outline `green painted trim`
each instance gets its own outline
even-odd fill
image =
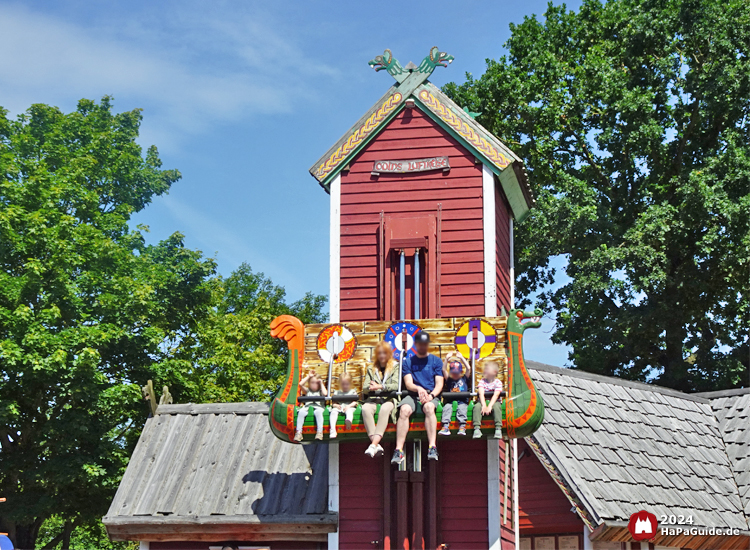
[[[509,203],[515,219],[519,222],[523,221],[530,213],[530,208],[522,191],[521,184],[518,179],[512,164],[499,173],[498,178]]]
[[[400,104],[391,114],[387,116],[375,130],[356,148],[331,172],[322,180],[318,182],[326,192],[330,194],[330,183],[349,163],[350,159],[360,153],[362,149],[368,145],[387,125],[394,118],[405,108],[405,100],[406,96],[405,95]]]

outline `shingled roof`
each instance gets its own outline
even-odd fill
[[[730,459],[744,507],[745,515],[750,519],[750,388],[699,394],[709,399],[720,426],[727,453]]]
[[[251,540],[251,533],[262,533],[265,540],[326,540],[326,533],[336,531],[337,516],[327,511],[328,465],[328,449],[326,445],[303,446],[286,444],[272,435],[268,423],[268,403],[234,403],[198,405],[160,405],[154,418],[148,419],[111,506],[103,521],[111,538],[118,540]]]
[[[721,402],[664,388],[530,362],[527,366],[544,400],[546,413],[543,426],[527,441],[592,531],[592,540],[630,540],[626,525],[630,515],[642,509],[656,514],[692,516],[694,527],[729,527],[739,529],[747,545],[748,522],[734,475],[738,471],[747,483],[747,403]],[[728,548],[739,543],[731,537],[703,537],[703,542],[658,535],[656,544],[704,548]],[[726,446],[722,438],[722,429],[733,439],[742,439]],[[714,415],[713,404],[724,418],[722,426]],[[734,470],[728,452],[737,456]]]

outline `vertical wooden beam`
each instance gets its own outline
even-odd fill
[[[484,293],[485,309],[484,316],[489,317],[497,316],[496,246],[496,224],[495,183],[494,174],[488,166],[483,164],[482,168],[483,184],[483,236],[484,258]]]
[[[501,522],[500,499],[500,453],[499,440],[493,439],[487,439],[487,443],[488,499],[487,503],[488,509],[488,548],[491,550],[500,550],[501,546]]]
[[[437,491],[438,487],[438,471],[439,463],[428,461],[427,468],[427,513],[428,517],[427,536],[427,547],[431,550],[437,548],[438,543],[437,534],[437,526],[439,521],[438,514],[438,495]]]
[[[378,238],[378,267],[379,271],[378,300],[379,309],[378,314],[378,320],[386,320],[386,309],[385,305],[386,301],[386,291],[387,283],[385,279],[385,257],[386,253],[385,234],[385,226],[384,211],[381,210],[380,215],[380,222]]]
[[[515,438],[512,442],[512,447],[513,459],[512,463],[513,499],[513,525],[515,537],[515,544],[516,548],[520,548],[520,530],[519,521],[520,517],[519,508],[519,500],[518,459],[518,442]]]
[[[341,185],[341,175],[337,174],[330,183],[330,281],[329,314],[331,323],[338,323],[340,320],[340,229]]]
[[[424,529],[424,472],[413,472],[409,472],[412,501],[411,506],[412,517],[411,540],[411,548],[417,550],[425,550]]]
[[[408,512],[409,508],[408,497],[408,481],[409,471],[397,471],[393,473],[396,486],[396,501],[395,505],[396,519],[396,540],[393,548],[400,550],[406,550],[410,549],[410,539],[408,529]]]
[[[329,461],[328,466],[328,510],[331,512],[339,512],[339,444],[336,442],[328,444]],[[339,533],[337,527],[336,531],[328,534],[328,550],[338,550],[339,546]]]
[[[510,287],[510,308],[515,308],[515,279],[514,256],[514,221],[511,215],[509,222],[509,230],[510,252],[510,271],[509,275]]]
[[[384,444],[384,451],[383,470],[383,517],[382,530],[383,534],[381,539],[383,543],[382,549],[387,550],[391,550],[392,546],[391,535],[391,518],[393,514],[391,503],[391,473],[392,467],[388,458],[393,450],[391,444]]]

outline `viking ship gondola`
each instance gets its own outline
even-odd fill
[[[278,316],[271,324],[271,336],[285,340],[289,348],[287,373],[281,389],[272,401],[269,419],[274,434],[282,440],[292,442],[300,406],[316,400],[329,405],[337,398],[307,397],[300,395],[300,379],[312,369],[329,389],[335,389],[340,373],[347,372],[352,376],[361,397],[365,369],[370,365],[372,349],[394,325],[399,325],[393,332],[398,335],[392,341],[399,342],[404,322],[425,330],[431,335],[432,352],[443,357],[450,351],[459,351],[474,363],[474,380],[481,378],[480,361],[495,359],[501,366],[501,378],[506,389],[503,399],[503,436],[508,439],[523,438],[534,432],[541,424],[544,414],[544,406],[526,369],[523,357],[523,334],[526,329],[540,327],[541,310],[527,311],[518,309],[505,316],[472,320],[463,318],[425,319],[395,323],[379,321],[329,325],[305,325],[297,318],[287,315]],[[343,415],[339,417],[337,441],[368,440],[360,410],[357,405],[351,429],[345,431]],[[314,439],[316,429],[311,411],[305,420],[303,431],[303,442],[321,442]],[[422,437],[425,431],[423,415],[413,415],[409,437]],[[453,399],[472,396],[468,394],[444,394],[438,417],[445,406],[453,406]],[[484,436],[492,436],[496,428],[491,417],[486,417],[481,426]],[[329,415],[327,406],[324,414],[325,426],[323,443],[329,440]],[[397,359],[410,352],[396,344],[394,352]],[[394,436],[395,425],[390,423],[386,432],[386,438]],[[455,433],[457,426],[454,409],[451,426]],[[453,434],[452,438],[466,438]],[[469,419],[468,427],[474,428]],[[386,397],[400,397],[395,394]]]

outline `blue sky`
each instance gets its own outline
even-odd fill
[[[73,110],[78,99],[113,95],[116,110],[144,109],[141,144],[158,146],[165,168],[178,168],[183,176],[167,196],[159,197],[133,221],[150,226],[152,239],[162,239],[176,230],[185,234],[187,245],[217,259],[222,274],[227,274],[244,261],[285,287],[293,300],[308,292],[328,293],[328,196],[308,173],[309,166],[352,125],[391,84],[391,77],[368,68],[367,61],[388,47],[403,64],[420,61],[434,44],[456,57],[448,69],[438,68],[431,79],[437,85],[464,80],[465,73],[482,74],[486,59],[502,56],[511,23],[520,23],[526,15],[544,13],[546,1],[501,2],[317,2],[78,1],[0,2],[0,105],[17,114],[36,102],[58,105],[63,111]],[[567,361],[567,350],[548,341],[553,320],[546,318],[542,329],[527,333],[526,357],[561,366]],[[572,9],[581,2],[567,2]]]

